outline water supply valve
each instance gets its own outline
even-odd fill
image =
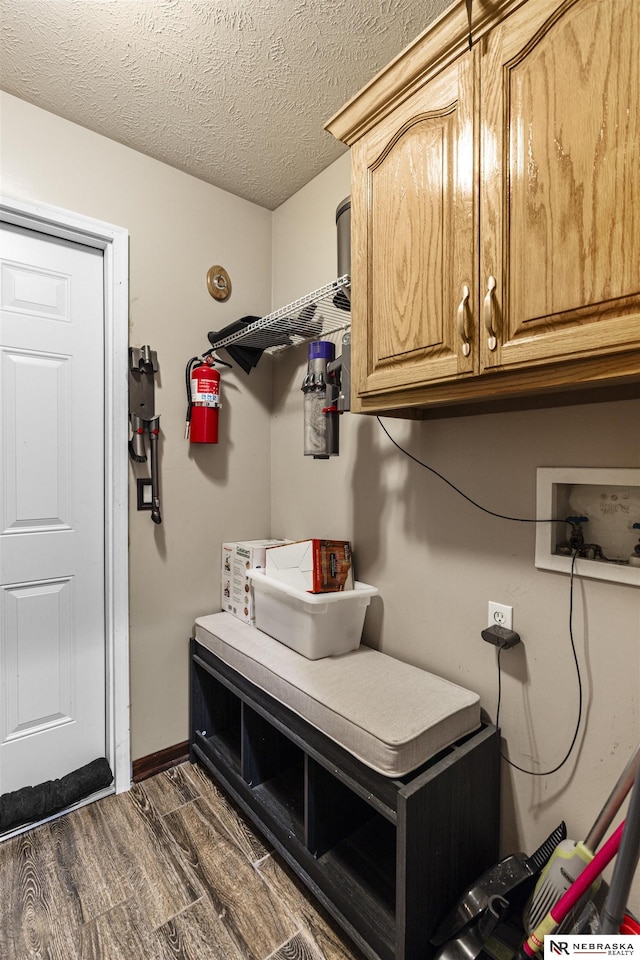
[[[587,516],[570,516],[566,518],[566,523],[570,525],[570,531],[567,540],[557,545],[556,552],[562,555],[574,555],[591,560],[605,560],[606,558],[600,545],[592,543],[585,543],[582,525],[590,520]]]
[[[584,516],[571,516],[566,518],[566,522],[570,525],[570,533],[567,541],[570,548],[579,552],[584,547],[584,533],[582,528],[582,524],[588,522],[588,517]]]

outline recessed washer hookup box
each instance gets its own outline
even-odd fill
[[[354,585],[351,547],[349,541],[339,540],[308,539],[292,542],[269,548],[266,552],[265,572],[268,577],[287,584],[296,589],[313,593],[338,592],[352,590]]]

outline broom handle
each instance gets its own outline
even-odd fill
[[[640,743],[633,754],[619,778],[605,804],[584,841],[584,845],[590,853],[594,852],[600,844],[633,784],[640,767]]]
[[[538,952],[543,944],[545,936],[553,932],[579,900],[616,854],[619,848],[625,822],[623,821],[609,838],[602,848],[580,874],[524,943],[521,949],[521,956],[526,957],[534,957]]]
[[[617,933],[622,922],[631,885],[640,855],[640,772],[636,777],[626,816],[626,825],[618,856],[601,916],[600,933],[605,934]]]

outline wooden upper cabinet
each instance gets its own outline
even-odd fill
[[[352,262],[357,264],[352,280],[352,320],[358,347],[354,355],[354,369],[360,394],[467,375],[477,370],[478,354],[470,341],[478,336],[473,326],[472,304],[476,294],[473,144],[473,75],[471,54],[465,55],[397,107],[354,145],[352,152]]]
[[[490,32],[480,47],[481,94],[480,275],[483,317],[482,362],[484,368],[555,362],[615,352],[640,342],[640,81],[638,39],[640,35],[640,2],[633,0],[536,0],[522,6]],[[496,279],[495,292],[487,297],[490,276]],[[489,324],[496,335],[490,346]]]
[[[483,411],[480,404],[535,397],[535,403],[560,402],[560,394],[570,390],[578,399],[595,399],[594,388],[611,388],[605,397],[640,395],[640,0],[472,0],[470,51],[467,2],[459,0],[329,122],[326,128],[352,148],[352,409],[365,412],[425,410],[462,405],[466,412]]]

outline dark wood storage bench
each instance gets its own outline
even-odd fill
[[[498,858],[499,802],[499,758],[496,728],[485,724],[405,776],[395,778],[379,774],[243,675],[193,637],[190,649],[190,759],[205,766],[366,956],[374,960],[424,960],[435,952],[428,942],[443,916],[472,881]]]

